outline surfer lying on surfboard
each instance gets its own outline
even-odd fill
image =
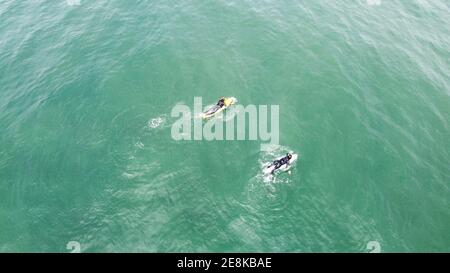
[[[202,114],[203,118],[208,118],[214,116],[214,115],[219,113],[228,107],[233,104],[237,101],[234,97],[227,98],[223,97],[221,97],[217,103],[218,104],[216,104],[208,110]]]
[[[285,169],[288,168],[291,162],[290,162],[293,156],[292,153],[287,153],[286,156],[281,158],[274,161],[273,161],[271,165],[267,166],[265,172],[273,175],[275,171],[285,166]]]

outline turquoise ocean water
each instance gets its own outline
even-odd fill
[[[449,252],[450,247],[450,4],[447,0],[243,1],[164,1],[84,0],[68,2],[64,0],[0,0],[0,252],[69,252],[66,246],[69,241],[79,242],[82,252],[367,252],[367,242],[378,241],[382,252]],[[234,96],[244,105],[280,105],[280,143],[269,152],[261,150],[262,141],[174,141],[171,136],[171,110],[177,103],[192,106],[195,95],[201,97],[205,103],[212,103],[222,96]],[[261,165],[288,150],[297,151],[301,155],[291,175],[283,174],[270,183],[260,176]]]

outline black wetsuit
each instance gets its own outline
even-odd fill
[[[275,160],[272,164],[272,166],[275,166],[275,168],[272,172],[272,173],[276,170],[282,167],[283,165],[288,164],[290,159],[289,156],[286,156],[278,160]]]
[[[225,106],[225,99],[220,99],[217,103],[216,105],[215,105],[206,112],[208,114],[212,114],[216,112],[220,109]]]

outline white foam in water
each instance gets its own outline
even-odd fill
[[[260,149],[261,152],[272,153],[283,148],[281,145],[273,144],[261,144]]]
[[[153,118],[150,120],[149,120],[148,124],[148,128],[154,129],[160,127],[164,122],[165,121],[163,117],[156,117],[158,118]]]
[[[376,6],[382,5],[381,4],[381,0],[367,0],[367,4],[373,6],[377,5]]]
[[[139,140],[139,142],[138,140],[135,144],[135,148],[136,147],[140,149],[144,148],[145,145]]]

